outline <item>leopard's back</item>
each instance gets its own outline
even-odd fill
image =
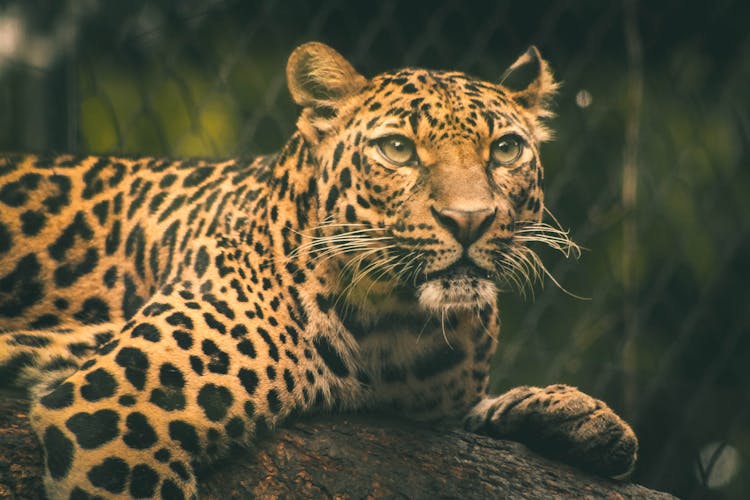
[[[213,162],[202,160],[171,160],[149,157],[2,155],[0,161],[0,331],[7,333],[1,336],[0,364],[15,360],[18,364],[37,366],[39,370],[26,369],[26,383],[38,382],[45,371],[69,373],[97,347],[112,339],[120,328],[153,294],[184,267],[208,256],[186,254],[189,241],[212,238],[232,225],[244,224],[244,219],[234,213],[226,217],[221,207],[237,203],[245,193],[263,183],[255,177],[264,158]]]
[[[50,157],[5,155],[0,158],[0,268],[0,323],[3,329],[41,329],[102,323],[130,318],[159,285],[164,284],[181,264],[180,248],[184,251],[188,239],[209,237],[223,229],[226,222],[216,217],[216,207],[225,202],[230,188],[223,186],[228,175],[236,175],[241,162],[176,161],[147,157],[80,157],[65,155]],[[252,171],[252,167],[244,164],[242,168]]]

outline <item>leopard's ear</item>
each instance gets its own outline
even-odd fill
[[[555,81],[552,73],[547,63],[541,56],[537,48],[532,45],[505,71],[499,83],[508,90],[515,101],[541,118],[552,115],[550,108],[551,100],[559,86]]]
[[[325,132],[331,118],[335,116],[338,101],[357,92],[367,83],[367,79],[358,73],[342,55],[327,45],[317,42],[310,42],[300,46],[293,51],[288,60],[286,71],[288,87],[295,102],[305,108],[298,123],[298,128],[310,140],[317,141],[321,132]]]

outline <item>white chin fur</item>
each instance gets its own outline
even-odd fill
[[[433,312],[442,312],[448,310],[474,310],[495,302],[498,291],[494,283],[488,280],[472,278],[453,278],[432,280],[420,285],[417,293],[420,306],[424,309]]]

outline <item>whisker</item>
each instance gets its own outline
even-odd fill
[[[429,312],[425,321],[417,336],[415,343],[419,343],[420,340],[422,335],[432,320],[433,320],[434,316],[432,312]]]
[[[506,261],[502,261],[498,263],[503,272],[499,276],[505,281],[507,285],[513,287],[521,294],[522,298],[526,298],[525,286],[521,282],[519,278],[516,274],[516,268],[511,264]]]
[[[484,331],[484,333],[494,341],[499,342],[498,337],[490,333],[488,326],[482,320],[481,309],[477,307],[474,308],[475,312],[476,318],[479,323]]]
[[[525,300],[529,288],[533,294],[533,285],[531,285],[528,271],[518,257],[518,252],[513,249],[509,249],[503,256],[504,267],[506,271],[505,275],[515,284],[518,291]]]
[[[393,238],[389,236],[375,237],[350,236],[348,232],[341,235],[337,235],[324,237],[315,237],[309,242],[300,245],[291,252],[296,255],[302,252],[317,247],[323,247],[334,246],[346,243],[366,243],[375,241],[392,240]]]
[[[533,287],[533,283],[539,281],[543,286],[542,276],[536,265],[536,261],[532,260],[529,255],[537,256],[534,252],[526,247],[520,247],[524,249],[523,251],[519,248],[514,248],[514,253],[521,264],[525,273],[528,277],[528,281]]]
[[[358,251],[371,250],[373,246],[367,245],[353,245],[342,245],[338,247],[328,248],[319,252],[317,252],[312,257],[313,262],[318,263],[322,263],[332,258],[358,252]]]
[[[443,306],[441,309],[441,328],[444,340],[450,349],[453,350],[453,347],[449,341],[448,338],[446,331],[445,324],[445,319],[447,311],[447,306]]]
[[[308,228],[303,231],[297,231],[289,227],[288,230],[298,235],[305,237],[316,237],[314,233],[319,232],[324,229],[339,227],[362,227],[364,228],[344,232],[339,234],[348,234],[372,232],[388,231],[389,229],[385,227],[363,227],[366,224],[348,224],[339,223],[335,224],[320,225]]]
[[[498,252],[497,259],[495,263],[499,277],[505,284],[514,288],[525,298],[528,293],[534,295],[534,286],[537,282],[544,286],[544,277],[549,278],[561,291],[575,298],[585,299],[565,289],[546,267],[537,253],[527,245],[535,243],[540,243],[560,253],[567,258],[573,257],[577,259],[581,256],[582,248],[570,238],[570,231],[562,229],[560,223],[545,206],[545,210],[553,224],[540,221],[519,221],[510,242]]]
[[[360,249],[366,250],[375,247],[370,242],[363,241],[359,242],[349,242],[338,245],[321,247],[321,249],[314,249],[310,251],[315,255],[312,257],[318,258],[332,253],[337,254],[353,253],[353,251]]]
[[[364,300],[368,296],[372,289],[372,288],[376,283],[381,282],[382,278],[391,272],[395,267],[398,262],[399,258],[396,256],[389,256],[383,260],[374,262],[370,268],[376,266],[381,269],[380,273],[376,275],[372,276],[372,282],[368,288],[364,295]]]
[[[582,300],[591,300],[591,297],[583,297],[573,293],[568,290],[559,283],[559,282],[551,273],[546,267],[538,256],[534,252],[530,252],[530,256],[534,259],[536,264],[543,272],[561,291],[570,296],[577,299]]]
[[[394,271],[398,271],[398,266],[405,260],[409,258],[413,252],[410,252],[400,257],[393,256],[386,261],[384,261],[382,265],[383,269],[378,275],[373,278],[375,282],[379,281],[385,276],[390,273]],[[395,278],[399,278],[401,273],[396,273]]]
[[[520,242],[538,242],[543,243],[560,252],[567,258],[572,255],[576,258],[580,257],[582,251],[581,247],[572,240],[568,231],[562,229],[556,218],[547,210],[557,227],[551,225],[544,222],[519,222],[516,230],[513,239]]]
[[[380,251],[395,247],[395,245],[375,248],[364,252],[358,255],[344,265],[339,276],[340,281],[342,281],[343,275],[350,270],[353,272],[351,279],[339,296],[337,302],[346,296],[348,302],[356,286],[360,281],[366,277],[368,272],[374,268],[379,266],[382,261],[381,259],[369,264],[363,270],[359,265],[369,256]]]

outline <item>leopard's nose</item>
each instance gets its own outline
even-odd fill
[[[461,244],[465,247],[469,246],[485,233],[492,223],[495,218],[497,212],[497,208],[486,208],[475,210],[465,210],[446,208],[438,210],[433,207],[430,208],[437,221],[451,233],[456,239]]]

